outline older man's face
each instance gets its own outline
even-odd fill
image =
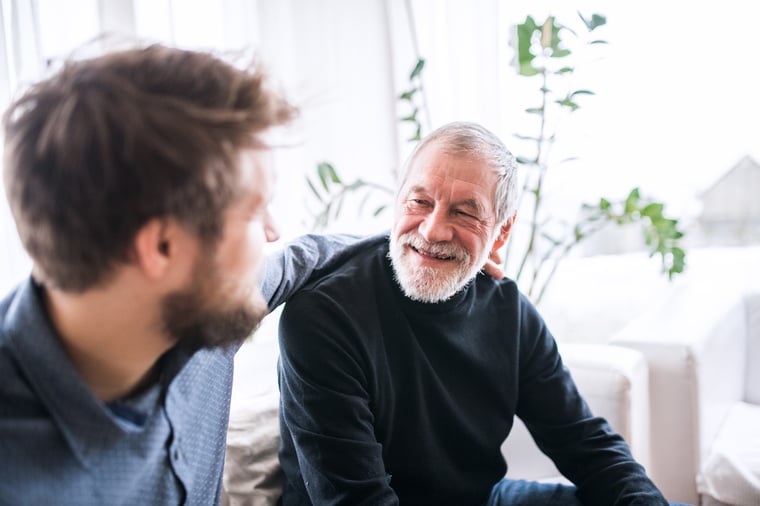
[[[438,302],[450,298],[475,277],[484,264],[493,246],[497,228],[494,202],[497,174],[479,157],[466,157],[447,154],[434,143],[426,147],[419,153],[399,194],[395,210],[395,221],[391,236],[391,259],[396,276],[405,294],[412,299],[427,302]]]

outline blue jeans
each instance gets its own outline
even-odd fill
[[[532,482],[532,481],[502,479],[493,487],[489,498],[484,506],[578,506],[582,504],[575,496],[575,487],[561,484]],[[683,503],[669,503],[673,506],[681,505]]]
[[[484,506],[533,506],[537,505],[554,506],[581,506],[581,502],[575,497],[575,487],[561,484],[543,483],[529,481],[501,479],[492,489],[490,496]]]

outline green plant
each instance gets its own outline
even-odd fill
[[[521,215],[515,228],[527,225],[527,237],[523,251],[518,256],[514,278],[536,303],[541,300],[561,261],[581,242],[597,232],[607,223],[624,224],[639,223],[643,226],[644,238],[651,255],[660,254],[663,268],[670,278],[683,271],[685,264],[685,252],[678,244],[683,234],[678,228],[677,220],[665,217],[663,204],[641,196],[638,188],[632,189],[625,200],[617,202],[602,197],[596,205],[584,204],[575,223],[566,223],[544,212],[544,191],[547,177],[552,167],[575,159],[571,158],[555,162],[551,152],[556,140],[556,126],[560,116],[575,113],[580,107],[582,98],[594,95],[592,90],[568,87],[568,78],[577,70],[571,58],[573,52],[566,40],[570,36],[578,48],[606,44],[605,40],[594,37],[594,32],[606,23],[606,17],[595,14],[588,19],[579,13],[585,32],[579,33],[567,26],[559,24],[551,16],[539,25],[530,15],[516,27],[516,68],[520,77],[537,80],[538,104],[525,109],[526,114],[536,117],[536,132],[529,135],[516,133],[515,137],[529,146],[530,154],[516,157],[526,173],[517,209],[528,207],[528,216]],[[508,244],[504,257],[505,270],[509,267],[516,243],[513,239]]]

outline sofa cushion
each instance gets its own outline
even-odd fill
[[[278,417],[279,394],[275,391],[265,395],[258,395],[249,399],[247,405],[237,407],[231,414],[227,435],[227,449],[226,453],[221,506],[274,506],[282,493],[283,476],[278,457],[278,448],[280,440]]]
[[[697,478],[698,492],[706,497],[705,502],[715,502],[734,505],[751,505],[760,504],[760,430],[760,406],[746,403],[736,403],[729,411],[722,425]]]

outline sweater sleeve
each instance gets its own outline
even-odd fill
[[[288,483],[297,490],[308,495],[311,504],[382,505],[398,504],[398,500],[390,485],[390,478],[385,469],[381,445],[374,435],[374,418],[370,405],[370,381],[365,352],[357,330],[350,317],[325,294],[305,290],[291,299],[286,305],[280,320],[280,351],[281,426],[286,456],[281,450],[281,461]]]
[[[562,473],[576,485],[578,498],[585,504],[634,505],[668,505],[667,501],[632,456],[628,446],[620,435],[615,432],[603,418],[594,416],[579,392],[568,370],[563,364],[555,342],[535,308],[524,297],[521,303],[520,325],[521,339],[519,394],[516,413],[525,423],[540,449],[552,459]]]
[[[368,245],[373,244],[382,238],[384,234],[363,238],[359,236],[342,234],[322,235],[309,234],[300,237],[289,243],[282,249],[269,255],[265,261],[260,284],[263,295],[271,311],[284,302],[308,282],[329,273],[357,251]]]

